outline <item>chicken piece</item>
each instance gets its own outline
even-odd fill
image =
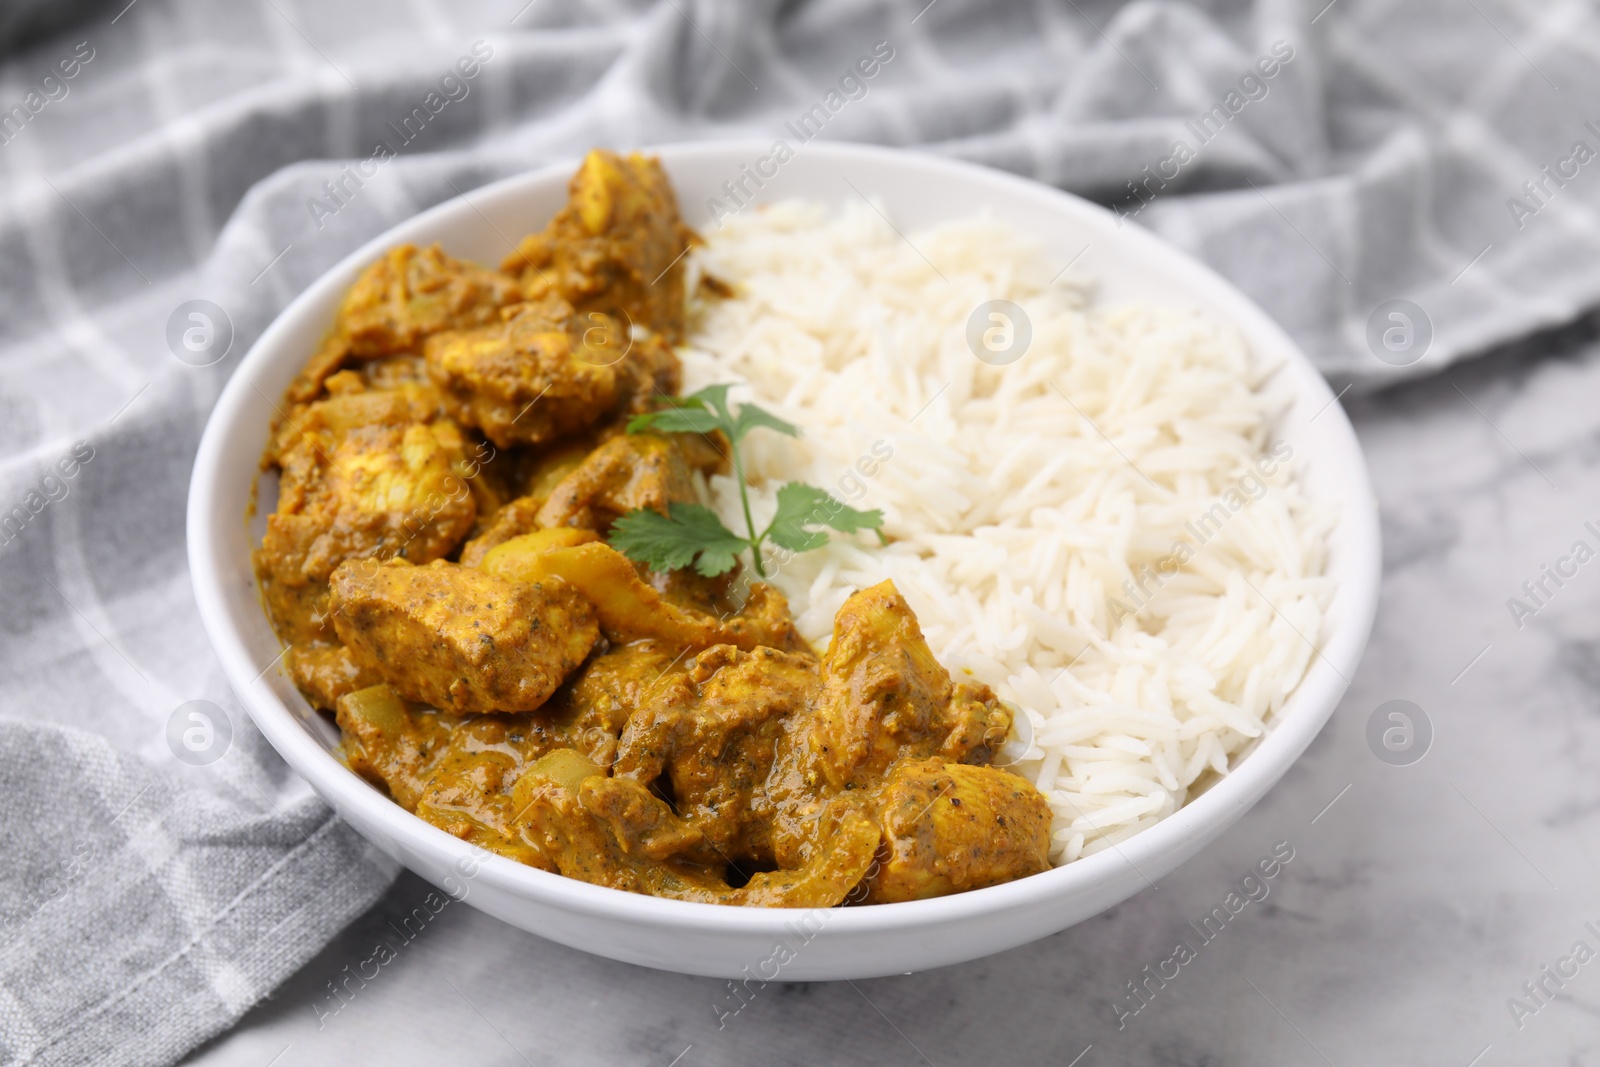
[[[521,299],[515,283],[506,274],[448,256],[437,243],[421,250],[410,244],[394,247],[359,277],[340,305],[337,327],[349,340],[352,356],[368,358],[412,350],[426,335],[447,329],[459,329],[495,320],[501,308]]]
[[[719,619],[725,631],[731,635],[728,643],[742,647],[748,642],[773,648],[815,660],[815,652],[799,631],[790,612],[788,601],[776,587],[762,582],[749,584],[747,599],[739,613],[731,616],[721,615]]]
[[[885,855],[867,883],[866,902],[877,903],[922,899],[998,884],[1048,870],[1051,813],[1045,798],[1028,780],[1004,770],[928,759],[900,761],[877,792]]]
[[[539,527],[574,526],[605,532],[617,518],[636,508],[648,508],[666,515],[669,502],[696,500],[693,471],[721,471],[724,462],[715,445],[695,433],[663,435],[643,432],[613,436],[598,447],[552,489],[536,517]]]
[[[672,348],[657,335],[637,331],[630,339],[624,358],[618,360],[618,414],[633,415],[656,410],[658,399],[677,395],[680,391],[682,365]]]
[[[487,440],[468,440],[469,454],[460,471],[473,495],[475,503],[475,522],[471,532],[477,530],[482,517],[495,515],[517,497],[517,459],[509,452],[498,450]]]
[[[419,351],[361,362],[358,369],[342,370],[328,379],[324,386],[329,396],[348,396],[365,391],[377,394],[404,390],[427,398],[437,414],[427,416],[423,421],[435,419],[446,410],[445,399],[434,386],[428,374],[425,360]],[[491,516],[520,493],[524,478],[522,458],[513,452],[497,449],[489,442],[469,433],[464,435],[467,455],[459,470],[473,492],[479,517]]]
[[[532,712],[466,715],[450,737],[437,767],[440,772],[453,769],[458,761],[469,761],[484,752],[498,752],[512,759],[517,774],[527,765],[559,748],[573,748],[604,768],[614,761],[617,740],[626,725],[630,709],[643,699],[645,691],[672,668],[671,657],[658,647],[642,641],[634,645],[614,647],[594,657],[583,670],[574,674],[543,706]]]
[[[357,665],[343,645],[316,644],[290,648],[285,657],[285,665],[292,680],[313,707],[322,710],[334,710],[339,699],[349,693],[378,684],[381,680],[376,673]]]
[[[680,651],[729,644],[748,651],[764,645],[810,656],[810,650],[795,629],[784,597],[772,587],[759,583],[753,586],[744,613],[718,618],[670,603],[641,578],[634,564],[609,546],[594,541],[572,547],[551,547],[551,537],[564,527],[517,537],[489,551],[484,558],[484,570],[526,584],[557,578],[575,587],[592,604],[601,628],[609,640],[621,643],[649,638]]]
[[[335,640],[327,621],[327,578],[347,559],[403,557],[422,564],[450,553],[473,525],[477,506],[472,487],[474,467],[459,429],[441,414],[432,388],[411,385],[393,390],[358,390],[297,407],[279,428],[265,461],[280,468],[278,504],[253,559],[267,609],[281,638],[295,646]]]
[[[491,550],[515,538],[537,531],[536,516],[544,501],[543,497],[524,496],[510,501],[496,511],[488,521],[481,523],[477,532],[464,546],[459,557],[459,563],[466,567],[480,567]]]
[[[993,750],[1003,744],[1011,726],[1010,713],[984,685],[955,685],[928,648],[913,613],[890,580],[853,594],[836,614],[832,641],[823,659],[824,691],[812,721],[811,744],[818,768],[835,790],[881,779],[891,764],[902,757],[937,756],[952,762],[987,762]]]
[[[573,749],[555,751],[526,769],[513,786],[512,799],[521,815],[523,837],[541,849],[565,876],[629,891],[712,901],[726,886],[718,875],[720,864],[705,846],[703,835],[679,819],[667,804],[634,781],[606,778],[598,766]]]
[[[822,660],[822,690],[810,713],[789,721],[769,785],[778,817],[774,837],[775,858],[781,867],[799,866],[812,851],[818,817],[838,794],[873,789],[898,759],[937,756],[951,763],[986,763],[1010,732],[1010,714],[986,686],[952,685],[948,672],[936,662],[910,609],[889,580],[851,595],[836,615],[833,638]]]
[[[332,395],[369,390],[392,390],[407,386],[429,386],[430,382],[425,361],[420,351],[407,351],[398,354],[367,359],[329,376],[323,384],[326,394]]]
[[[416,815],[459,838],[530,865],[555,870],[553,862],[524,836],[510,787],[527,768],[554,751],[573,750],[598,768],[610,767],[631,710],[642,703],[650,686],[678,668],[667,652],[650,642],[638,642],[599,654],[536,712],[471,715],[457,719],[428,712],[409,712],[387,686],[377,687],[393,703],[389,718],[407,724],[391,738],[369,728],[357,755],[368,767],[411,768],[399,785],[413,796]],[[424,725],[445,720],[454,724],[447,733],[429,732],[418,738],[417,718]]]
[[[802,867],[757,873],[746,884],[721,902],[750,906],[822,908],[844,903],[870,873],[879,847],[881,832],[871,819],[854,810],[846,810],[821,838],[812,855]]]
[[[628,342],[615,323],[607,319],[586,329],[574,319],[571,307],[557,297],[522,306],[516,314],[505,321],[471,330],[443,332],[427,338],[424,349],[430,376],[442,392],[451,415],[464,424],[478,428],[499,448],[543,443],[587,429],[618,406],[622,376],[618,365],[627,358]]]
[[[529,584],[556,578],[573,585],[593,605],[603,633],[610,640],[622,643],[650,637],[676,648],[706,647],[723,642],[726,636],[716,625],[716,620],[692,615],[663,602],[658,593],[640,579],[631,561],[599,541],[564,547],[552,543],[552,535],[569,528],[558,528],[515,537],[486,553],[482,566],[487,572]],[[574,531],[581,536],[592,531]]]
[[[684,282],[683,254],[697,238],[681,221],[675,194],[658,160],[635,153],[624,158],[601,148],[590,152],[569,183],[569,200],[542,233],[528,236],[502,264],[502,270],[519,274],[529,300],[555,293],[584,313],[595,311],[620,319],[628,326],[643,326],[675,342],[683,332]]]
[[[700,828],[678,816],[669,805],[645,787],[630,779],[594,775],[582,782],[579,797],[585,809],[604,823],[624,852],[658,862],[676,858],[688,859],[698,866],[718,867],[717,857]]]
[[[738,568],[713,577],[704,577],[692,568],[661,571],[654,570],[644,563],[636,561],[634,565],[639,577],[660,595],[665,602],[686,611],[725,619],[740,612],[735,597],[736,581],[739,576]],[[761,610],[768,610],[764,604],[757,604]],[[785,647],[775,643],[773,647]]]
[[[656,687],[685,671],[684,656],[657,641],[644,640],[618,645],[595,657],[536,714],[548,717],[564,731],[569,746],[579,750],[600,767],[610,769],[617,757],[619,740],[633,712],[651,701]]]
[[[700,902],[755,906],[828,907],[840,903],[871,869],[880,834],[871,821],[853,813],[843,820],[815,861],[802,870],[755,873],[740,889],[730,886],[719,872],[730,867],[697,826],[677,816],[667,804],[639,783],[627,778],[608,778],[575,751],[558,751],[526,770],[513,789],[513,803],[526,812],[523,838],[538,847],[565,876],[629,891]]]
[[[262,465],[287,466],[294,456],[308,448],[327,449],[352,431],[373,426],[404,426],[416,423],[430,423],[445,418],[441,397],[428,381],[404,381],[382,388],[371,387],[364,376],[354,372],[341,372],[327,381],[332,386],[327,396],[313,402],[293,405],[276,425]]]
[[[557,749],[572,748],[600,767],[609,767],[615,758],[617,742],[633,709],[641,705],[647,690],[666,675],[683,670],[659,645],[641,641],[600,654],[536,712],[460,716],[408,708],[388,685],[380,684],[340,699],[337,705],[349,765],[374,781],[389,785],[395,795],[419,796],[433,775],[465,772],[479,755],[493,752],[508,758],[514,779],[528,765]],[[491,821],[459,798],[455,806],[483,822]],[[509,779],[501,791],[509,792]]]
[[[364,428],[345,437],[328,456],[326,490],[342,509],[349,508],[356,518],[348,527],[355,536],[338,554],[346,559],[356,556],[397,557],[420,563],[443,557],[460,542],[477,512],[468,481],[456,473],[463,460],[464,444],[457,428],[446,420],[431,424]],[[341,530],[336,529],[327,536],[337,545]]]
[[[526,466],[520,491],[526,499],[537,499],[542,503],[567,476],[585,461],[597,445],[598,438],[588,435],[581,436],[533,451],[529,462]],[[537,526],[530,526],[525,532],[530,532]]]
[[[766,785],[785,718],[810,707],[820,687],[815,661],[766,647],[747,652],[724,644],[699,653],[685,673],[658,685],[630,720],[619,745],[614,774],[650,786],[665,774],[677,812],[701,829],[724,855],[771,863]]]
[[[343,370],[329,377],[324,384],[327,397],[352,397],[365,392],[381,397],[384,393],[400,393],[425,399],[427,405],[419,415],[419,421],[430,421],[444,411],[444,401],[430,381],[422,355],[405,354],[367,361],[357,370]],[[495,449],[489,442],[469,437],[465,441],[467,456],[458,468],[472,491],[480,516],[491,515],[517,495],[519,474],[515,455]],[[300,420],[290,420],[289,424],[298,427]]]
[[[326,379],[351,359],[369,359],[412,351],[427,335],[447,329],[467,329],[498,320],[501,307],[522,301],[521,288],[511,276],[449,257],[437,244],[424,249],[405,244],[392,249],[366,269],[343,298],[331,330],[287,393],[291,401],[308,401],[317,397]]]
[[[583,661],[599,636],[592,609],[572,587],[558,579],[527,585],[440,560],[421,568],[395,559],[384,564],[358,560],[342,565],[332,576],[331,610],[336,630],[357,663],[375,671],[402,697],[457,712],[512,712],[537,710]]]
[[[421,353],[416,351],[409,351],[395,355],[366,360],[359,364],[358,371],[369,389],[393,389],[405,384],[425,385],[429,382],[426,363]]]
[[[593,449],[592,441],[578,440],[539,450],[536,458],[518,464],[521,496],[514,496],[492,512],[480,511],[480,523],[463,549],[459,560],[463,566],[480,566],[489,550],[513,538],[539,530],[536,516],[551,491],[569,473],[580,465]]]

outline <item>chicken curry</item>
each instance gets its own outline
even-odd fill
[[[639,893],[723,904],[813,907],[912,900],[997,884],[1048,868],[1050,811],[1030,781],[990,764],[1011,728],[1011,712],[986,686],[955,682],[933,656],[908,605],[890,581],[854,593],[836,615],[831,644],[820,655],[798,633],[780,592],[740,574],[654,569],[614,550],[607,537],[620,516],[697,500],[697,477],[728,471],[728,441],[717,432],[627,432],[628,423],[678,392],[680,368],[672,347],[685,335],[685,252],[697,238],[680,220],[673,190],[655,159],[593,151],[572,179],[568,204],[494,270],[454,259],[438,248],[397,247],[366,269],[342,300],[333,328],[289,389],[262,466],[278,474],[278,501],[253,560],[265,607],[287,649],[285,667],[309,703],[336,718],[347,764],[420,818],[482,848],[564,876]]]

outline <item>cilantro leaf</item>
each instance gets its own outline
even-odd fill
[[[633,509],[614,523],[609,540],[612,547],[634,560],[645,563],[657,571],[668,571],[692,566],[704,577],[715,577],[731,569],[748,542],[727,529],[715,513],[702,504],[670,503],[668,517],[644,508]]]
[[[799,438],[800,429],[753,404],[729,405],[730,382],[707,386],[686,397],[664,397],[667,408],[633,417],[627,424],[628,434],[649,430],[667,433],[722,433],[730,443],[732,465],[748,532],[744,537],[727,529],[710,509],[698,504],[672,503],[668,515],[637,508],[614,523],[609,543],[620,552],[659,571],[694,567],[702,576],[713,577],[729,571],[747,548],[758,576],[767,577],[761,553],[766,540],[797,553],[827,545],[830,536],[820,526],[849,533],[864,529],[874,529],[883,543],[882,512],[852,509],[821,489],[801,483],[788,483],[777,492],[777,511],[766,529],[758,533],[752,518],[739,443],[751,430],[762,428]]]
[[[626,432],[635,433],[648,429],[664,432],[690,432],[706,434],[719,430],[735,444],[755,428],[766,428],[793,437],[801,436],[798,428],[753,404],[741,404],[736,412],[726,399],[733,383],[721,383],[708,386],[687,397],[664,397],[670,408],[635,416],[628,423]]]
[[[665,433],[688,432],[705,434],[724,429],[724,420],[712,412],[699,408],[679,407],[639,415],[630,420],[627,426],[627,433],[637,433],[647,429]]]
[[[753,404],[743,404],[731,428],[730,438],[735,441],[741,440],[752,429],[759,427],[768,428],[792,437],[800,437],[800,432],[797,427],[775,416]]]
[[[781,546],[797,553],[822,547],[830,539],[824,531],[807,530],[808,526],[822,526],[849,533],[862,529],[878,529],[882,523],[881,510],[863,511],[847,506],[822,489],[804,483],[790,482],[777,491],[777,512],[764,536]]]
[[[707,386],[684,398],[679,398],[672,401],[680,406],[698,406],[714,412],[730,424],[734,419],[727,400],[727,395],[734,383],[719,383]]]

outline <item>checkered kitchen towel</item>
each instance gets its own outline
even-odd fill
[[[1600,162],[1600,28],[1579,0],[1163,0],[884,0],[781,3],[776,0],[412,0],[364,5],[351,0],[113,0],[0,62],[0,833],[0,1063],[166,1063],[231,1023],[380,895],[394,872],[298,783],[263,743],[228,690],[197,620],[185,569],[183,514],[189,464],[208,410],[240,355],[295,293],[359,243],[424,207],[488,181],[602,144],[618,146],[737,134],[778,138],[805,114],[827,137],[915,145],[1004,168],[1097,198],[1208,260],[1276,314],[1332,376],[1377,385],[1574,316],[1600,299]],[[197,297],[217,302],[232,320],[232,350],[210,367],[175,358],[167,327],[174,308]],[[361,189],[330,187],[343,160],[371,158],[382,143],[383,166]]]

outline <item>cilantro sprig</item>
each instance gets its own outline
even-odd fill
[[[820,488],[800,482],[788,482],[777,491],[777,511],[765,528],[758,530],[751,512],[740,443],[753,429],[767,429],[792,437],[800,437],[800,429],[753,404],[729,405],[729,384],[715,384],[686,397],[667,397],[668,408],[632,418],[626,432],[721,433],[729,443],[734,478],[738,486],[747,534],[742,536],[728,529],[712,509],[696,503],[670,503],[667,516],[646,508],[633,509],[614,523],[609,540],[616,550],[659,571],[692,567],[704,577],[714,577],[732,569],[742,552],[749,550],[758,576],[767,577],[761,550],[767,541],[796,553],[818,549],[829,542],[828,529],[849,533],[864,529],[881,530],[881,510],[862,511],[847,506]]]

